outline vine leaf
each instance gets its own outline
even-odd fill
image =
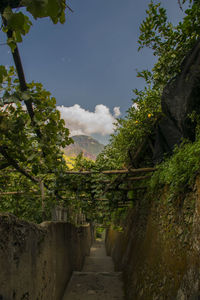
[[[7,72],[6,67],[2,65],[0,65],[0,84],[2,84],[4,80],[4,78],[8,75]]]

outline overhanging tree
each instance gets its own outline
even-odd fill
[[[32,24],[28,16],[19,9],[23,6],[35,19],[46,17],[50,17],[53,23],[65,23],[65,11],[67,6],[65,1],[55,0],[44,1],[36,0],[26,1],[1,1],[0,8],[2,23],[1,27],[7,36],[7,42],[11,49],[16,68],[16,73],[13,67],[9,69],[4,66],[0,66],[0,133],[1,137],[0,146],[0,166],[1,172],[5,169],[4,173],[0,173],[6,179],[1,181],[3,190],[6,186],[7,180],[5,175],[8,167],[15,170],[27,178],[27,186],[30,187],[30,181],[34,184],[38,184],[42,181],[47,189],[58,197],[60,196],[55,183],[57,177],[62,175],[66,168],[61,148],[72,142],[69,136],[69,131],[65,126],[65,122],[60,118],[60,114],[56,107],[56,101],[51,94],[43,89],[42,84],[36,83],[26,83],[23,69],[18,49],[16,44],[22,41],[22,37],[28,33]],[[14,177],[16,182],[16,174],[10,174],[10,182]],[[13,184],[9,183],[13,189]]]

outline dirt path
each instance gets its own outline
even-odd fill
[[[82,272],[74,272],[65,292],[65,294],[62,300],[123,300],[123,294],[121,276],[121,272],[114,272],[114,266],[111,257],[106,256],[106,253],[103,239],[99,239],[94,243],[89,256],[86,258],[84,267]]]

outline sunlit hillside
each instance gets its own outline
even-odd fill
[[[64,154],[64,158],[69,169],[73,169],[74,165],[75,157],[71,157],[67,156]]]
[[[80,135],[78,136],[73,136],[74,144],[72,144],[68,146],[64,149],[65,156],[67,157],[67,164],[69,160],[71,165],[71,162],[73,162],[73,158],[75,157],[82,152],[84,157],[88,158],[92,160],[96,160],[97,155],[104,149],[104,145],[99,143],[98,141],[93,138],[89,136],[84,135]]]

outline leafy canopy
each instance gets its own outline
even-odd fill
[[[1,193],[5,191],[5,186],[7,192],[12,194],[13,191],[26,192],[33,190],[40,194],[40,198],[32,196],[32,206],[25,196],[22,195],[19,200],[19,195],[11,196],[5,196],[0,204],[1,209],[14,212],[19,216],[32,219],[38,208],[39,215],[36,219],[41,221],[41,211],[45,209],[47,213],[49,212],[53,202],[47,199],[60,199],[61,197],[57,188],[58,178],[61,178],[67,168],[63,155],[62,148],[71,143],[72,139],[69,136],[69,131],[65,126],[65,122],[61,119],[59,111],[56,108],[56,100],[50,93],[43,88],[42,84],[32,82],[28,84],[23,88],[19,78],[17,76],[13,67],[8,68],[4,66],[0,66],[0,133],[1,137],[0,144],[0,170],[1,174],[0,191]],[[32,24],[24,10],[18,11],[22,5],[35,19],[39,18],[48,17],[55,23],[61,22],[65,22],[65,10],[66,6],[65,1],[55,0],[26,0],[18,2],[19,1],[5,1],[0,4],[3,31],[7,34],[8,38],[7,42],[13,51],[15,51],[17,43],[22,41],[22,35],[26,35],[29,31]],[[46,192],[47,201],[42,209],[41,199],[41,182],[43,182]],[[12,3],[15,7],[20,6],[16,9],[12,8]]]
[[[8,1],[2,9],[3,30],[5,33],[9,32],[12,34],[8,38],[7,42],[13,52],[16,46],[16,43],[22,42],[22,36],[28,33],[32,25],[32,23],[29,16],[21,11],[19,13],[17,8],[15,11],[12,8],[12,2]],[[34,19],[49,17],[52,21],[55,24],[59,22],[63,24],[65,21],[65,14],[66,4],[65,0],[46,0],[48,1],[40,0],[23,0],[18,2],[18,7],[25,7],[26,11],[31,14]]]

